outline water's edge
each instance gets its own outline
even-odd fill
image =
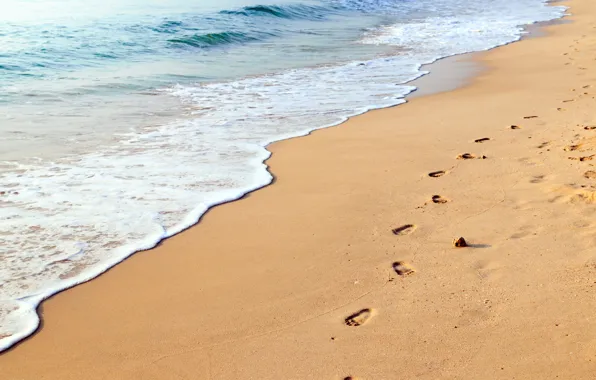
[[[411,87],[410,93],[402,99],[397,99],[395,104],[387,106],[368,106],[361,112],[343,117],[341,121],[329,125],[325,125],[304,130],[298,133],[268,141],[262,147],[264,151],[259,160],[258,166],[264,170],[266,175],[261,177],[261,181],[207,207],[200,207],[193,210],[180,225],[187,226],[168,232],[164,231],[157,239],[148,239],[144,246],[103,265],[104,269],[89,273],[59,288],[49,289],[43,294],[18,301],[28,304],[32,311],[31,315],[26,315],[28,328],[24,329],[5,340],[4,345],[0,345],[0,355],[16,348],[20,344],[33,337],[43,326],[43,314],[40,309],[42,302],[58,294],[94,279],[107,272],[112,268],[137,253],[152,249],[162,243],[166,239],[197,225],[208,212],[219,206],[239,200],[254,192],[274,183],[275,176],[271,171],[267,163],[272,154],[269,148],[273,143],[306,136],[320,129],[340,126],[348,120],[352,118],[374,110],[394,107],[419,97],[456,90],[471,84],[476,76],[487,69],[477,60],[478,54],[529,38],[540,37],[545,35],[542,31],[544,27],[559,23],[568,15],[564,15],[558,21],[552,22],[530,24],[524,28],[528,33],[521,36],[516,40],[508,43],[504,43],[483,51],[471,52],[440,58],[431,63],[422,65],[419,70],[420,74],[417,78],[403,84]]]

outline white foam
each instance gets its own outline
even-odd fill
[[[324,127],[342,122],[349,116],[371,109],[400,103],[412,87],[395,85],[391,79],[397,79],[392,69],[380,70],[384,63],[372,61],[364,65],[352,64],[346,66],[293,71],[277,75],[195,87],[177,87],[168,91],[198,106],[191,119],[128,135],[111,149],[98,153],[65,158],[59,162],[6,163],[1,174],[8,195],[2,195],[0,213],[0,243],[4,248],[0,253],[0,284],[2,291],[0,302],[0,332],[12,335],[1,340],[2,347],[7,347],[33,331],[38,322],[34,309],[40,301],[56,292],[93,278],[136,251],[153,247],[157,242],[194,224],[209,207],[238,198],[250,191],[270,183],[271,177],[263,162],[270,154],[263,148],[272,141],[305,134],[314,129],[310,126]],[[417,66],[410,64],[399,71],[409,73],[397,77],[398,81],[404,82],[417,76]],[[366,72],[374,72],[375,81],[363,88],[359,82]]]
[[[386,26],[368,33],[360,42],[368,44],[395,45],[407,48],[410,55],[418,57],[426,57],[427,60],[475,51],[483,51],[518,40],[524,32],[523,26],[537,22],[547,21],[561,16],[566,8],[561,6],[553,7],[543,6],[547,2],[540,0],[530,0],[518,1],[513,9],[509,1],[495,0],[485,6],[482,12],[466,12],[465,7],[481,7],[484,2],[466,3],[464,8],[455,10],[452,16],[431,17],[417,19]],[[543,3],[542,7],[536,6]]]
[[[35,331],[39,322],[35,309],[42,300],[57,292],[93,278],[137,251],[155,246],[159,241],[195,224],[206,210],[214,205],[237,199],[248,192],[269,184],[272,178],[263,162],[270,154],[265,148],[270,142],[306,134],[313,130],[341,123],[348,117],[373,109],[400,104],[414,88],[403,84],[421,75],[420,65],[445,56],[489,48],[519,38],[521,24],[559,16],[561,9],[546,8],[519,18],[495,17],[472,22],[453,19],[432,19],[385,27],[364,37],[362,43],[395,44],[406,48],[407,54],[338,66],[293,70],[277,74],[221,83],[176,87],[164,90],[180,98],[194,109],[189,117],[176,123],[131,132],[110,148],[91,154],[67,157],[57,162],[32,161],[0,165],[4,195],[0,196],[0,261],[4,264],[0,269],[0,351]]]

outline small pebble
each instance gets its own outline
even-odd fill
[[[453,244],[454,246],[459,248],[460,247],[467,247],[468,245],[466,241],[463,237],[459,237],[461,238],[455,239],[453,240]]]

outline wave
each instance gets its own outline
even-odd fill
[[[0,65],[0,70],[4,70],[9,71],[19,70],[19,67],[15,65],[1,64]]]
[[[268,17],[282,19],[296,19],[318,21],[324,20],[330,15],[337,12],[338,8],[333,6],[329,7],[303,4],[283,5],[258,5],[248,6],[235,10],[221,10],[218,15],[228,18],[242,17],[244,21],[238,22],[237,25],[246,27],[245,31],[230,31],[182,36],[178,36],[168,39],[169,43],[179,47],[188,46],[196,48],[208,48],[225,45],[242,44],[259,41],[272,37],[279,37],[279,31],[272,33],[264,32],[258,28],[259,22],[256,17]],[[152,30],[160,33],[175,34],[186,31],[197,31],[192,26],[180,21],[166,21],[157,27],[153,27]]]
[[[185,37],[169,39],[168,42],[179,45],[185,45],[198,48],[206,48],[224,45],[235,44],[240,44],[262,40],[261,39],[266,36],[258,36],[240,32],[222,32],[216,33],[201,34]]]
[[[249,17],[253,16],[260,17],[274,17],[286,19],[296,19],[319,20],[323,20],[329,15],[336,12],[336,8],[329,8],[321,6],[317,6],[300,4],[294,5],[279,6],[275,5],[262,5],[248,6],[235,10],[224,10],[219,12],[220,14],[233,15],[239,15]]]
[[[172,34],[177,32],[183,27],[184,23],[181,21],[170,20],[166,20],[159,25],[158,26],[150,27],[150,30],[155,31],[153,32]]]

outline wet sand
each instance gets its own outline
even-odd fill
[[[273,155],[269,162],[276,183],[239,201],[214,208],[198,225],[153,249],[136,255],[95,280],[55,296],[42,306],[44,325],[35,336],[0,356],[0,374],[7,379],[388,379],[592,379],[596,370],[596,326],[594,322],[596,273],[596,3],[586,0],[571,0],[572,22],[549,26],[544,37],[529,39],[475,56],[484,70],[463,89],[415,98],[408,105],[370,112],[336,127],[271,145]],[[455,249],[452,240],[463,236],[470,246]]]

